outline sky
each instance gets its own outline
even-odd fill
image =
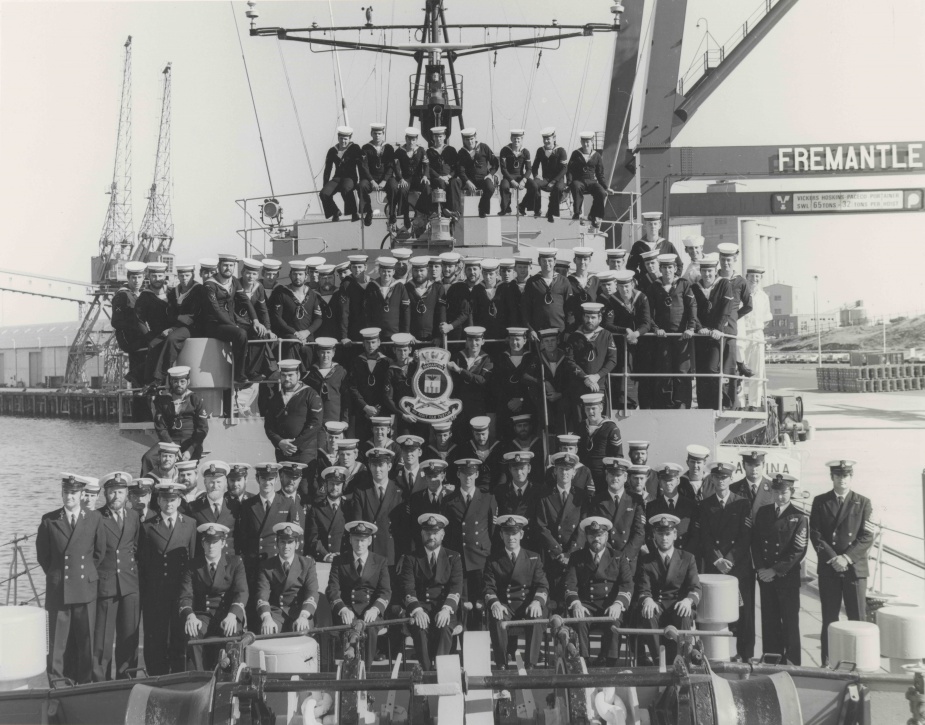
[[[114,157],[125,36],[133,34],[133,189],[135,230],[140,226],[153,173],[163,66],[173,62],[172,146],[174,249],[179,262],[243,247],[236,233],[245,221],[235,199],[269,196],[270,187],[241,56],[243,46],[276,195],[312,189],[340,118],[332,53],[311,53],[306,45],[248,36],[244,2],[0,2],[0,212],[4,221],[0,267],[86,280],[105,216]],[[855,0],[806,0],[799,2],[695,114],[676,140],[681,145],[834,143],[925,140],[920,79],[925,68],[925,45],[919,40],[925,8],[918,0],[895,0],[875,6]],[[465,121],[497,150],[511,127],[525,127],[531,148],[537,145],[539,128],[555,125],[562,145],[573,147],[579,131],[604,129],[614,35],[567,41],[538,60],[534,50],[507,51],[461,60],[456,70],[464,75]],[[923,276],[897,274],[897,264],[920,270],[925,259],[925,213],[775,219],[782,238],[783,280],[809,289],[818,274],[821,309],[863,297],[872,313],[925,309]],[[370,121],[386,121],[393,141],[407,124],[408,78],[415,68],[411,59],[346,52],[338,53],[350,122],[362,140]],[[562,4],[548,0],[469,0],[447,3],[448,23],[610,22],[609,0]],[[758,5],[758,0],[689,0],[682,50],[682,71],[698,60],[709,28],[711,48],[726,41]],[[362,24],[364,2],[258,2],[259,25],[291,27],[336,24]],[[1,293],[0,325],[75,318],[76,305]],[[925,175],[894,178],[803,180],[789,188],[922,188]],[[375,24],[421,22],[419,0],[374,3]],[[784,190],[780,183],[749,180],[745,191]],[[297,217],[305,204],[283,201],[288,218]],[[676,185],[675,192],[700,190],[690,182]],[[381,40],[384,31],[373,30],[363,36]]]

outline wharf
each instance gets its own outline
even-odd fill
[[[43,418],[59,418],[103,422],[119,422],[121,409],[121,420],[132,420],[132,396],[122,395],[115,392],[92,391],[88,392],[64,392],[55,390],[0,388],[0,415]]]

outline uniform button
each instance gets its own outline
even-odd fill
[[[63,578],[67,579],[69,578],[68,575],[64,575],[66,576]]]

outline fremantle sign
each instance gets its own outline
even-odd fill
[[[925,142],[910,142],[894,143],[836,144],[778,147],[777,152],[777,173],[842,173],[854,171],[868,173],[908,172],[918,170],[925,171]]]
[[[403,412],[413,417],[420,422],[437,423],[449,421],[455,418],[462,410],[462,404],[460,400],[450,398],[453,387],[452,379],[447,368],[451,355],[448,350],[441,348],[424,348],[415,353],[419,365],[411,381],[414,397],[403,397],[399,402],[399,406]]]

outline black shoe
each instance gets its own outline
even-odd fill
[[[486,218],[487,214],[484,212],[479,211],[479,218]]]
[[[388,218],[388,224],[393,226],[397,224],[397,220],[396,216],[393,215]]]
[[[538,211],[533,214],[534,218],[538,219],[542,217],[542,213],[539,211]]]
[[[518,212],[520,216],[526,216],[526,210],[524,206],[522,205],[518,205]]]
[[[358,213],[354,212],[351,217],[352,221],[354,222],[359,221],[360,217]]]
[[[573,221],[577,221],[580,220],[580,214],[576,213],[572,215],[572,219]]]
[[[554,216],[552,212],[549,212],[546,217],[548,222],[553,223],[554,221]]]
[[[743,362],[737,363],[737,367],[739,374],[745,377],[751,377],[754,375],[754,371]]]
[[[341,214],[339,213],[334,213],[332,217],[332,221],[335,222],[339,221]]]
[[[372,215],[367,213],[364,217],[364,226],[368,226],[367,227],[371,226],[372,222]]]
[[[235,376],[234,382],[235,386],[242,387],[249,385],[250,381],[247,376],[243,375]]]

